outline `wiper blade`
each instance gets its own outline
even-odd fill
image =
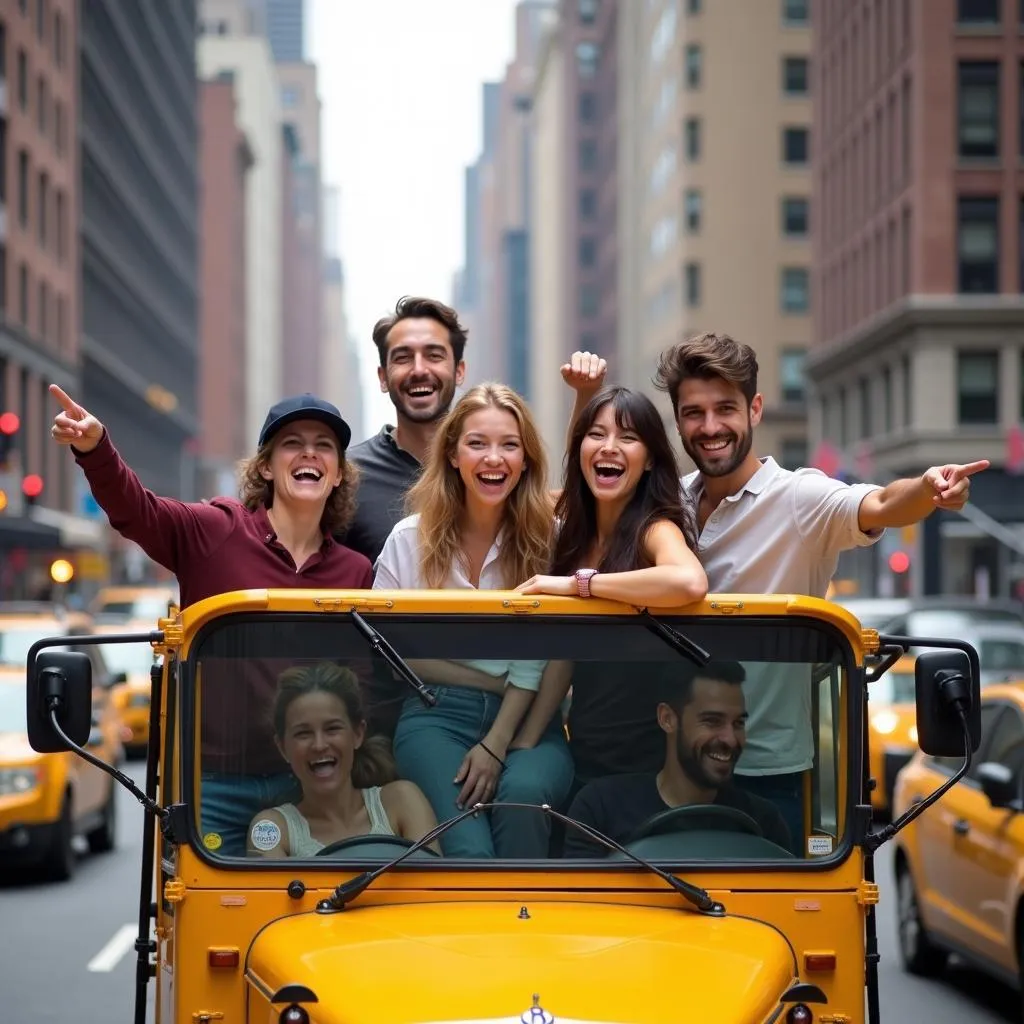
[[[478,803],[459,815],[438,825],[396,858],[373,870],[364,872],[349,881],[338,886],[330,897],[317,903],[316,911],[320,913],[332,913],[341,911],[379,878],[467,818],[480,812],[500,808],[525,809],[543,813],[576,829],[606,848],[623,854],[664,881],[700,911],[711,916],[724,916],[726,909],[703,888],[684,881],[635,854],[616,841],[589,826],[555,810],[546,804],[540,805],[511,802]]]
[[[436,703],[436,698],[386,639],[357,612],[353,609],[349,613],[354,624],[371,646],[406,683],[415,690],[425,705],[433,707]]]
[[[712,655],[693,641],[667,624],[650,614],[646,608],[641,611],[647,628],[665,640],[669,645],[701,667],[705,666],[711,661]]]

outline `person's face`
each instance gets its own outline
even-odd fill
[[[466,417],[453,454],[450,458],[452,466],[457,469],[466,488],[467,498],[480,504],[493,506],[503,503],[517,486],[526,466],[525,452],[518,422],[510,412],[492,407],[476,410]]]
[[[609,402],[603,406],[583,438],[580,447],[581,470],[588,486],[598,501],[616,501],[628,498],[636,488],[643,474],[651,465],[649,451],[635,430],[627,426],[619,427],[616,423],[613,405]]]
[[[286,712],[284,734],[277,739],[279,749],[307,794],[328,792],[338,788],[350,779],[356,750],[361,746],[365,735],[365,724],[354,726],[341,699],[328,692],[316,691],[293,699]]]
[[[333,489],[341,483],[343,476],[338,440],[335,434],[323,424],[315,420],[298,420],[284,426],[273,439],[268,461],[261,471],[264,478],[273,483],[275,502],[280,498],[294,504],[324,505]]]
[[[676,408],[677,428],[685,451],[701,473],[710,477],[727,476],[741,465],[751,451],[754,427],[761,421],[762,397],[759,393],[748,406],[744,395],[738,387],[720,378],[703,379],[690,378],[683,381],[679,388]]]
[[[691,700],[684,706],[681,717],[666,704],[659,705],[658,713],[659,725],[675,741],[670,745],[684,774],[701,789],[716,790],[729,782],[744,746],[747,715],[741,685],[698,677],[693,684]]]
[[[399,321],[390,331],[387,338],[386,366],[377,368],[381,391],[388,394],[400,418],[417,423],[435,422],[446,414],[453,400],[455,388],[463,382],[465,363],[456,365],[448,331],[442,324],[430,318],[408,318]]]

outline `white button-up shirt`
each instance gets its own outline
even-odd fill
[[[420,569],[419,515],[415,514],[398,522],[388,537],[375,565],[374,589],[428,589]],[[500,534],[485,556],[478,588],[470,581],[459,559],[453,561],[442,589],[465,589],[500,590],[513,589],[520,581],[509,582],[503,578],[499,557],[502,538]],[[475,661],[462,660],[463,663],[495,677],[507,674],[507,682],[522,689],[537,691],[546,661],[501,661],[497,660]]]
[[[711,593],[798,594],[824,598],[842,551],[876,543],[883,531],[863,532],[857,524],[861,502],[877,485],[847,485],[813,469],[785,470],[770,457],[761,460],[761,467],[738,492],[725,498],[711,513],[699,535],[697,554],[706,572]],[[767,775],[804,771],[813,765],[810,685],[800,685],[800,676],[809,677],[809,665],[761,664],[747,667],[746,696],[749,716],[747,744],[736,769],[738,774]],[[694,472],[681,479],[683,494],[698,508],[703,489],[700,473]]]

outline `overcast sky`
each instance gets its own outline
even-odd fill
[[[463,168],[479,155],[482,129],[482,82],[501,79],[514,51],[514,0],[311,0],[307,45],[311,60],[318,65],[322,106],[323,178],[341,189],[341,241],[347,288],[346,309],[358,343],[367,398],[365,433],[394,420],[391,404],[377,389],[371,337],[372,324],[404,293],[419,293],[450,301],[452,276],[462,262],[463,212]]]

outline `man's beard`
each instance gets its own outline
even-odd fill
[[[685,745],[684,738],[680,732],[676,739],[676,751],[679,762],[684,774],[697,786],[704,789],[717,790],[731,781],[732,771],[741,752],[739,748],[730,748],[724,744],[711,742],[695,751]],[[728,775],[721,779],[705,770],[703,757],[707,752],[728,753],[732,758]]]
[[[741,436],[731,432],[711,438],[701,438],[702,441],[715,440],[726,440],[734,445],[731,457],[723,460],[708,461],[708,456],[699,448],[698,443],[688,441],[681,435],[684,450],[702,474],[711,477],[721,477],[730,475],[742,464],[752,449],[753,435],[752,426],[748,420],[748,428]]]

